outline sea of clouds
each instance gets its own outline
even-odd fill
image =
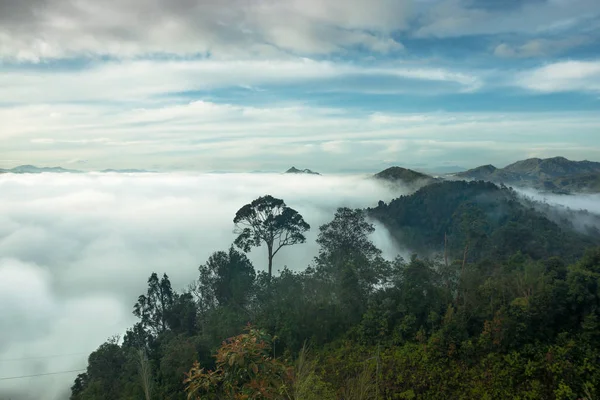
[[[275,174],[45,174],[0,174],[0,340],[0,378],[42,374],[83,369],[87,364],[87,356],[110,336],[124,333],[136,320],[131,311],[138,296],[146,291],[146,280],[152,272],[168,274],[175,289],[184,290],[198,275],[197,269],[214,251],[227,249],[235,238],[232,219],[239,208],[259,196],[269,194],[283,199],[302,214],[311,227],[306,243],[283,249],[275,258],[275,270],[285,266],[297,270],[305,268],[319,251],[315,242],[319,226],[331,220],[337,207],[374,207],[378,200],[388,201],[410,191],[386,186],[364,176],[326,176]],[[77,372],[20,379],[0,380],[0,400],[66,399]],[[399,253],[385,229],[379,226],[372,238],[390,260]],[[257,270],[265,270],[266,250],[258,247],[249,254]]]
[[[88,354],[113,335],[122,335],[136,320],[131,311],[139,295],[145,292],[147,279],[152,272],[168,274],[175,289],[182,291],[197,278],[197,268],[215,251],[227,249],[235,238],[232,219],[239,208],[261,195],[269,194],[283,199],[302,214],[311,227],[305,244],[285,248],[275,257],[275,271],[286,266],[298,271],[309,265],[319,250],[315,242],[319,226],[331,220],[337,208],[343,206],[358,208],[376,206],[379,200],[388,201],[413,190],[385,185],[366,176],[326,176],[279,174],[221,174],[163,173],[120,174],[116,173],[45,174],[1,174],[0,182],[0,400],[66,400],[77,372],[18,379],[1,379],[6,378],[85,369]],[[519,190],[523,195],[549,204],[566,206],[600,214],[600,195],[567,196],[543,194],[530,190]],[[377,224],[373,240],[388,259],[407,253],[396,246],[385,228]],[[251,251],[250,257],[258,271],[266,268],[266,250],[262,247]]]

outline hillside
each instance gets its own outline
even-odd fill
[[[519,251],[535,259],[539,259],[558,255],[573,258],[581,255],[586,247],[599,243],[597,238],[575,232],[575,226],[560,226],[519,198],[513,190],[499,187],[492,183],[482,182],[448,181],[427,186],[409,196],[403,196],[386,204],[381,201],[378,207],[369,210],[370,216],[382,222],[388,228],[399,243],[424,254],[432,250],[440,252],[444,250],[444,237],[447,236],[447,249],[453,257],[461,257],[468,243],[468,259],[472,261],[484,258],[501,258]]]
[[[519,161],[499,169],[491,165],[482,166],[467,171],[454,174],[453,177],[472,180],[483,180],[517,186],[527,186],[546,191],[561,192],[600,192],[600,163],[588,161],[572,161],[562,157],[555,157],[546,159],[535,158]]]
[[[550,182],[558,189],[559,189],[571,192],[589,192],[600,193],[600,173],[592,173],[590,174],[586,174],[571,176],[566,176],[557,178]]]
[[[395,166],[386,169],[374,175],[374,178],[394,184],[413,186],[421,187],[438,181],[438,180],[429,175],[418,172],[410,169]]]
[[[549,221],[530,200],[519,198],[514,190],[487,182],[448,181],[432,184],[366,212],[339,207],[330,221],[318,227],[316,256],[304,271],[284,268],[272,276],[264,272],[264,262],[255,266],[238,244],[213,253],[197,270],[196,278],[181,292],[175,291],[166,273],[151,272],[142,295],[130,297],[137,320],[121,337],[114,335],[90,354],[86,370],[74,378],[70,400],[143,399],[232,399],[236,398],[284,400],[387,399],[594,399],[600,391],[600,370],[595,367],[600,359],[599,311],[600,249],[590,249],[581,257],[586,247],[597,244],[600,233],[585,236],[574,232],[568,221]],[[443,252],[445,236],[448,244],[448,259],[422,257],[386,259],[371,238],[376,229],[367,216],[381,220],[399,242],[428,255]],[[258,218],[259,233],[280,225],[276,218]],[[263,204],[260,212],[270,212]]]
[[[463,177],[476,180],[485,180],[489,178],[493,174],[497,171],[497,168],[492,165],[486,165],[478,167],[462,172],[456,173],[455,176]]]

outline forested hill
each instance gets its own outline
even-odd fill
[[[573,226],[564,225],[560,226],[522,200],[512,189],[481,181],[447,181],[427,186],[410,195],[400,197],[387,204],[380,202],[379,207],[369,210],[369,215],[383,223],[390,231],[399,243],[422,254],[429,254],[433,251],[443,252],[446,246],[448,253],[453,257],[462,257],[467,248],[468,260],[472,261],[484,258],[504,258],[519,251],[535,259],[540,259],[552,256],[562,256],[571,259],[582,255],[586,248],[598,242],[598,237],[577,233]]]
[[[456,173],[453,177],[464,179],[482,180],[519,186],[527,186],[546,191],[561,192],[600,192],[600,163],[589,161],[572,161],[560,156],[546,159],[534,158],[518,161],[503,168],[497,168],[492,165],[481,166],[467,171]]]
[[[413,189],[413,190],[430,184],[438,181],[438,179],[432,177],[432,176],[409,169],[396,166],[392,166],[372,176],[374,178],[393,187],[395,186],[402,187],[407,187]]]
[[[446,233],[452,260],[422,257],[385,259],[370,237],[375,230],[365,211],[339,207],[331,221],[318,228],[318,253],[304,271],[281,270],[277,253],[280,247],[305,242],[309,224],[282,200],[264,195],[239,209],[233,221],[238,236],[229,249],[214,252],[198,269],[197,279],[182,293],[173,289],[167,275],[151,273],[146,292],[132,300],[132,312],[139,319],[122,337],[110,339],[89,356],[86,371],[76,376],[70,400],[149,400],[249,399],[296,400],[491,399],[593,400],[600,394],[600,248],[591,249],[580,259],[572,260],[595,240],[562,228],[519,200],[513,191],[483,182],[440,182],[368,211],[391,228],[396,236],[418,248],[441,251]],[[256,268],[244,253],[262,244],[266,257]],[[469,257],[463,261],[464,243],[469,243]]]

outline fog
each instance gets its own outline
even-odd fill
[[[592,213],[600,214],[600,194],[584,194],[582,193],[565,195],[561,194],[541,193],[531,189],[518,189],[517,191],[540,202],[544,202],[551,205],[556,205],[568,207],[574,210],[586,210]]]
[[[583,233],[593,233],[597,234],[600,227],[600,193],[592,194],[576,193],[567,195],[563,194],[543,193],[533,189],[517,188],[516,191],[526,198],[539,202],[540,206],[536,208],[542,212],[550,219],[558,223],[568,221],[570,226]],[[550,207],[543,207],[546,205]]]
[[[1,379],[84,369],[87,364],[87,356],[109,337],[122,334],[136,321],[131,311],[138,296],[146,291],[146,279],[153,272],[168,274],[175,289],[184,290],[197,276],[197,269],[214,251],[227,249],[234,239],[232,218],[239,208],[259,196],[269,194],[283,199],[302,214],[311,227],[305,244],[285,248],[276,255],[274,269],[279,270],[285,266],[297,270],[305,268],[319,251],[315,241],[320,225],[331,220],[337,206],[366,207],[409,193],[409,189],[383,185],[364,176],[325,176],[278,174],[87,174],[2,174],[0,178],[0,400],[42,400],[66,399],[77,372],[18,379]],[[600,214],[600,195],[563,196],[543,194],[530,190],[518,190],[523,194],[551,205],[561,205]],[[385,229],[377,223],[373,239],[389,260],[401,253]],[[266,270],[266,250],[262,247],[252,251],[249,256],[258,270]]]
[[[78,370],[86,368],[88,355],[110,336],[123,333],[136,320],[130,312],[138,296],[146,291],[146,279],[153,271],[168,274],[175,289],[182,290],[197,277],[197,269],[214,251],[227,249],[234,239],[232,219],[237,209],[260,195],[269,194],[284,199],[289,206],[297,209],[311,226],[306,244],[285,248],[274,259],[274,270],[281,269],[285,265],[294,270],[306,268],[318,251],[315,241],[319,225],[330,221],[338,206],[360,207],[375,206],[378,200],[388,201],[408,191],[386,187],[362,176],[318,176],[270,174],[90,174],[2,174],[0,181],[0,378]],[[18,379],[0,379],[0,399],[68,399],[70,385],[78,372]],[[399,253],[386,230],[379,225],[373,239],[388,259]],[[265,247],[251,251],[250,257],[257,269],[264,270],[266,260]]]

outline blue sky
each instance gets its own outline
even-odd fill
[[[449,166],[504,165],[518,159],[561,155],[574,159],[600,160],[600,7],[597,0],[228,0],[219,2],[191,0],[79,0],[33,0],[0,3],[0,168],[22,164],[57,165],[80,169],[145,168],[164,170],[283,170],[293,165],[329,172],[377,170],[393,164],[434,170]]]

